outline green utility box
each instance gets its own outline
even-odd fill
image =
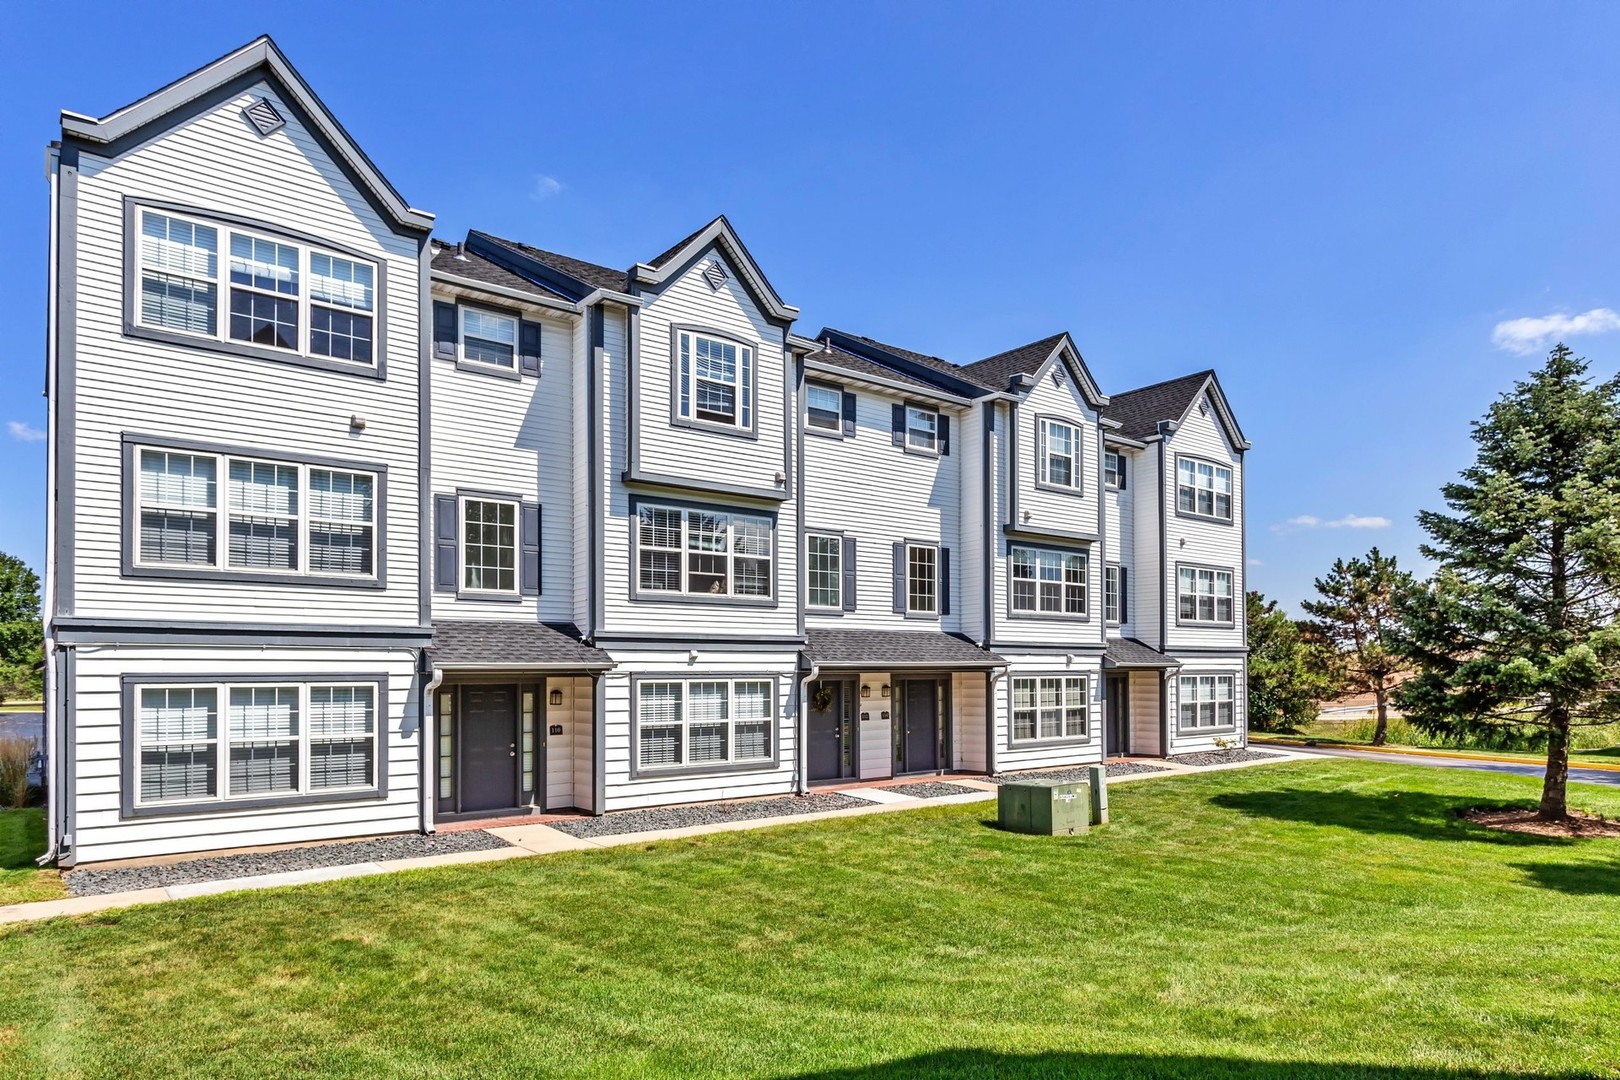
[[[1107,785],[1107,771],[1105,765],[1093,765],[1088,768],[1090,791],[1091,810],[1090,819],[1092,825],[1106,825],[1109,820]]]
[[[1005,830],[1036,835],[1051,836],[1084,834],[1088,831],[1091,818],[1091,799],[1088,782],[1083,781],[1034,780],[1003,784],[998,793],[998,824]]]

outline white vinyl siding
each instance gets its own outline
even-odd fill
[[[1085,739],[1088,735],[1090,702],[1089,681],[1085,676],[1041,676],[1037,677],[1015,677],[1011,680],[1012,706],[1011,713],[1013,742],[1030,742]]]
[[[774,686],[770,680],[741,679],[733,680],[648,681],[637,684],[637,763],[641,770],[690,767],[709,767],[770,760]]]
[[[1235,727],[1235,696],[1236,678],[1231,675],[1201,675],[1182,675],[1179,680],[1178,705],[1178,732],[1231,729]]]
[[[643,505],[638,508],[638,589],[644,593],[665,593],[768,599],[772,594],[773,523],[770,518],[667,506]]]
[[[842,537],[811,533],[806,536],[806,603],[810,608],[840,609],[842,605]]]
[[[1177,457],[1177,510],[1181,513],[1228,522],[1233,519],[1233,470],[1215,463],[1187,457]]]
[[[1040,483],[1064,489],[1078,489],[1081,485],[1081,429],[1075,425],[1059,420],[1043,418],[1039,420],[1039,452],[1038,471]]]
[[[1021,613],[1083,616],[1088,613],[1089,558],[1085,553],[1070,553],[1014,546],[1011,550],[1012,610]]]
[[[461,557],[462,591],[516,595],[518,591],[517,566],[519,506],[513,501],[463,497],[461,501]]]
[[[1184,623],[1211,623],[1225,625],[1232,624],[1234,617],[1234,573],[1229,570],[1182,566],[1177,569],[1177,619]]]

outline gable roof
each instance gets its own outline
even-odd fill
[[[1251,447],[1236,423],[1214,370],[1201,371],[1113,395],[1103,412],[1103,416],[1118,423],[1118,433],[1126,438],[1141,441],[1158,435],[1160,422],[1181,423],[1207,388],[1215,404],[1218,419],[1234,447],[1245,450]]]
[[[832,368],[858,379],[865,378],[881,384],[892,384],[901,389],[907,388],[930,394],[944,393],[939,387],[910,375],[905,372],[822,342],[820,350],[804,356],[806,367],[812,370]]]
[[[719,247],[729,255],[739,271],[742,282],[749,290],[759,308],[773,321],[788,325],[798,317],[799,311],[782,300],[727,218],[722,214],[660,254],[649,263],[639,263],[629,273],[635,285],[661,286],[673,275],[677,274],[712,244]]]
[[[942,358],[886,344],[864,336],[824,327],[818,336],[821,340],[847,352],[906,375],[927,385],[960,397],[976,398],[984,396],[992,389],[974,380],[958,365]]]
[[[475,230],[469,230],[467,244],[469,249],[526,277],[534,277],[576,302],[597,289],[623,293],[629,288],[629,276],[627,272],[563,255]]]
[[[432,230],[433,214],[410,207],[266,34],[262,36],[104,117],[97,118],[65,110],[60,114],[63,141],[77,141],[107,148],[114,154],[206,108],[215,107],[218,97],[240,92],[241,84],[261,75],[271,81],[288,105],[301,114],[299,118],[384,216],[402,229],[423,232]]]
[[[437,248],[431,262],[431,269],[437,274],[450,276],[497,287],[501,289],[526,293],[547,299],[571,299],[559,291],[525,277],[504,266],[467,249],[462,243]]]
[[[962,371],[989,388],[1025,394],[1032,384],[1019,385],[1020,377],[1026,380],[1037,378],[1060,353],[1066,352],[1072,360],[1074,374],[1087,401],[1093,408],[1099,408],[1109,400],[1101,392],[1068,332],[1064,331],[965,366]]]

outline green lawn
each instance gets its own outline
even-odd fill
[[[46,844],[45,812],[43,808],[29,808],[20,810],[0,810],[0,906],[25,902],[53,899],[65,894],[59,875],[53,870],[39,870],[34,860],[44,852]],[[0,1039],[0,1051],[5,1047]]]
[[[1544,841],[1481,830],[1457,819],[1466,806],[1533,799],[1535,781],[1466,772],[1326,760],[1120,785],[1112,794],[1115,825],[1079,839],[1026,838],[988,828],[991,804],[925,810],[164,905],[15,929],[0,940],[0,1073],[23,1076],[697,1076],[892,1078],[915,1076],[1146,1076],[1432,1080],[1506,1074],[1620,1076],[1620,843]],[[1620,794],[1579,785],[1574,801],[1588,810],[1620,815]]]

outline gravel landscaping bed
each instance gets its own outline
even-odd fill
[[[552,823],[549,827],[576,837],[588,838],[746,820],[813,813],[872,805],[872,803],[835,792],[802,796],[788,796],[754,801],[621,811],[594,818],[584,818]]]
[[[972,788],[947,782],[925,781],[900,785],[888,786],[885,790],[917,798],[935,798],[968,794],[982,793],[981,789]]]
[[[1266,753],[1245,749],[1230,749],[1205,752],[1193,753],[1174,756],[1167,759],[1177,764],[1196,767],[1275,758],[1282,756],[1274,753]]]
[[[1067,769],[1040,770],[1006,773],[984,779],[997,784],[1030,780],[1048,780],[1071,782],[1090,779],[1087,766]],[[1161,773],[1170,771],[1158,766],[1135,762],[1113,762],[1106,765],[1107,776],[1111,778],[1150,773]]]
[[[424,835],[416,834],[264,852],[200,858],[172,864],[99,870],[92,869],[68,871],[63,877],[69,891],[73,896],[87,896],[317,868],[508,847],[506,842],[481,829],[455,833]]]

